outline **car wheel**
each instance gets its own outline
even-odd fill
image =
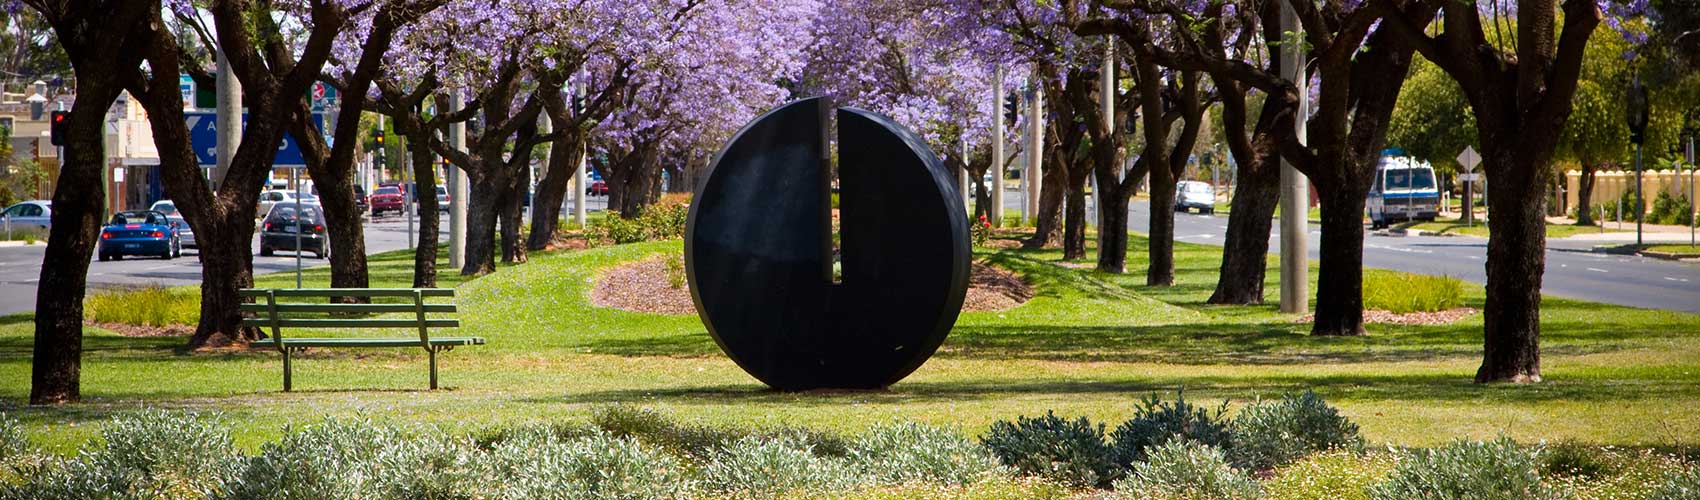
[[[122,254],[115,254],[112,256],[112,260],[117,261],[119,261],[123,260],[124,255]]]
[[[260,249],[260,256],[270,256],[274,255],[273,249],[267,246],[262,245]]]
[[[319,248],[315,249],[315,257],[321,259],[326,259],[330,253],[328,245],[321,245]]]
[[[99,261],[104,262],[111,260],[111,258],[109,255],[102,253],[104,254],[99,254],[98,259]]]

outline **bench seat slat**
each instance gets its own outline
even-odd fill
[[[327,303],[313,304],[291,303],[280,303],[275,305],[278,313],[394,313],[402,312],[411,313],[417,312],[414,304],[341,304]],[[454,313],[458,312],[455,304],[424,304],[425,313]],[[266,303],[245,303],[240,305],[240,311],[264,315],[269,311]]]
[[[276,297],[330,297],[343,296],[366,297],[412,297],[416,290],[426,297],[453,297],[455,290],[451,288],[428,288],[422,289],[400,288],[389,289],[309,288],[300,289],[241,289],[240,294],[244,297],[265,297],[268,291],[272,292]]]
[[[415,338],[306,338],[290,337],[285,339],[285,345],[292,347],[415,347],[420,345],[419,339]],[[486,340],[482,337],[432,337],[429,343],[434,346],[449,346],[484,345]],[[277,342],[273,339],[266,339],[252,342],[252,347],[273,348],[277,347]]]
[[[420,325],[417,319],[308,319],[287,318],[277,320],[277,326],[289,328],[416,328]],[[429,328],[451,328],[460,327],[459,319],[432,318],[425,321],[425,326]],[[242,321],[244,326],[260,328],[273,326],[271,320],[267,318],[246,318]]]

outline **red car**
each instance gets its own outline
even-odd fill
[[[373,216],[378,216],[387,211],[399,213],[404,210],[404,196],[399,187],[392,185],[383,185],[374,190],[370,197],[370,202]]]
[[[606,182],[601,180],[595,180],[586,190],[586,195],[597,196],[607,196],[609,192]]]

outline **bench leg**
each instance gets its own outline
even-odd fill
[[[430,389],[434,390],[438,389],[438,380],[437,349],[427,349],[429,354],[430,372]]]
[[[283,358],[283,388],[284,392],[290,392],[292,389],[292,376],[291,353],[292,349],[286,347],[281,350]]]

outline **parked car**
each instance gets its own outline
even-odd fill
[[[181,247],[188,248],[198,248],[194,233],[191,227],[186,220],[180,215],[167,215],[168,221],[177,229],[178,237]]]
[[[608,187],[605,181],[597,180],[592,182],[586,191],[586,195],[597,196],[607,196],[609,191]]]
[[[360,213],[364,213],[368,210],[369,204],[364,187],[355,183],[352,187],[354,198],[357,208]],[[317,185],[313,183],[309,183],[304,185],[310,189],[310,193],[317,198],[320,194],[317,189]]]
[[[165,214],[168,216],[180,215],[180,212],[172,200],[166,199],[154,202],[150,207],[149,210],[157,211]]]
[[[269,213],[274,205],[281,204],[293,204],[296,200],[296,192],[291,190],[269,190],[261,193],[256,213],[259,214],[265,214]],[[316,196],[304,192],[300,198],[300,202],[304,204],[317,204],[318,200]]]
[[[437,203],[438,211],[446,213],[449,211],[449,207],[450,199],[448,191],[445,186],[438,185],[435,189],[435,195]]]
[[[1174,210],[1178,212],[1185,212],[1195,208],[1202,214],[1212,214],[1214,210],[1215,195],[1213,186],[1209,183],[1198,181],[1182,181],[1176,185],[1176,192],[1174,202]]]
[[[34,228],[44,230],[51,229],[51,201],[45,200],[32,200],[18,203],[6,208],[0,215],[12,229],[25,228]]]
[[[132,255],[158,256],[166,259],[171,259],[181,255],[181,243],[177,229],[164,213],[152,210],[123,211],[114,215],[107,225],[102,228],[98,250],[99,261],[120,260],[123,256]]]
[[[372,214],[375,218],[387,211],[399,213],[404,210],[404,196],[399,187],[395,185],[382,185],[372,192],[370,199]]]
[[[331,251],[328,241],[322,207],[316,204],[303,204],[299,206],[299,215],[295,204],[281,204],[273,207],[262,222],[261,232],[260,255],[271,256],[279,249],[301,252],[311,252],[318,258],[326,258]]]

